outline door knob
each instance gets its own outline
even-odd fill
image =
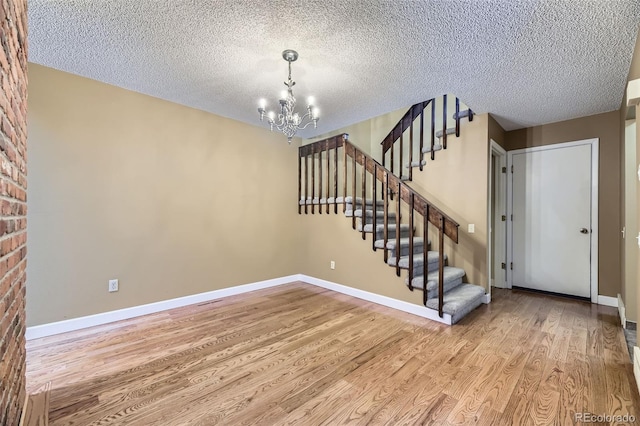
[[[585,228],[581,228],[580,231],[580,233],[584,234],[588,234],[590,232]]]

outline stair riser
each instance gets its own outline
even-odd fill
[[[384,217],[377,216],[376,221],[376,225],[380,225],[384,224]],[[391,225],[395,225],[395,217],[391,216],[389,216],[388,220],[388,224]],[[365,220],[365,224],[373,224],[373,217],[366,217]],[[362,221],[362,218],[359,217],[358,220]],[[391,231],[389,231],[390,235]]]
[[[352,217],[354,215],[359,218],[362,217],[362,210],[358,209],[354,211],[346,208],[344,215],[348,217]],[[384,212],[381,210],[375,212],[377,218],[379,223],[384,219]],[[372,210],[366,210],[365,214],[367,218],[372,218],[374,213]],[[395,220],[395,212],[390,211],[388,214],[389,218]]]
[[[410,230],[408,229],[406,230],[401,230],[400,234],[400,238],[408,238],[411,234]],[[396,234],[395,230],[388,230],[388,241],[396,238]],[[376,234],[376,240],[383,239],[384,237],[384,232],[379,230]]]
[[[384,207],[379,205],[375,211],[377,215],[378,218],[382,218],[384,215]],[[366,212],[367,210],[367,216],[371,217],[373,214],[372,206],[367,206]],[[345,211],[348,212],[353,212],[352,207],[348,204]],[[396,212],[391,209],[390,208],[389,213],[390,215],[395,214],[395,213]],[[361,207],[357,206],[359,207],[356,207],[356,211],[360,211]],[[357,217],[360,217],[361,213],[360,215],[357,215]]]
[[[353,204],[353,197],[349,196],[347,196],[345,201],[342,197],[338,197],[337,199],[339,203],[346,202],[346,204]],[[365,201],[365,205],[369,206],[373,204],[373,199],[369,198],[368,197]],[[356,199],[355,203],[358,205],[362,204],[362,200],[360,197],[356,197]],[[375,201],[379,204],[382,204],[382,202],[379,198]]]
[[[376,205],[376,209],[377,211],[381,211],[384,209],[384,205],[379,203],[377,204]],[[348,210],[352,210],[353,208],[353,204],[351,203],[346,203],[346,209]],[[372,204],[368,203],[366,205],[366,209],[368,210],[372,210],[373,208]],[[362,204],[360,203],[356,203],[355,208],[357,210],[362,208]]]
[[[446,290],[451,289],[461,284],[465,275],[464,269],[446,266],[443,271],[444,275],[444,286]],[[439,274],[437,270],[427,276],[427,286],[428,294],[435,292],[437,293],[437,289],[439,278]],[[424,276],[421,274],[413,277],[412,283],[412,287],[422,289],[423,287]],[[408,276],[405,281],[405,285],[409,283]]]
[[[375,212],[376,217],[379,219],[384,219],[384,213],[383,209]],[[367,218],[372,218],[374,214],[374,211],[370,210],[365,210],[365,214]],[[394,211],[390,211],[388,212],[388,216],[391,220],[391,218],[395,218],[396,215]],[[362,210],[357,209],[355,212],[356,217],[362,217]]]
[[[450,290],[462,284],[463,282],[463,277],[447,277],[445,274],[444,287],[445,293]],[[427,280],[428,298],[437,297],[438,289],[437,280]],[[422,281],[423,276],[414,276],[413,281],[412,287],[415,289],[423,290]],[[409,279],[405,280],[405,285]]]
[[[459,278],[458,279],[452,280],[449,281],[445,280],[444,285],[444,293],[448,292],[449,291],[462,284],[462,280],[463,279]],[[433,298],[438,297],[438,290],[436,286],[436,289],[428,291],[427,296],[429,299]]]
[[[413,269],[414,273],[413,274],[414,277],[419,276],[423,274],[423,268],[422,264],[418,264],[418,261]],[[428,273],[431,272],[437,271],[439,262],[433,262],[428,264]],[[393,263],[393,256],[389,256],[388,266],[395,267],[395,263]],[[401,265],[400,268],[408,271],[409,268]],[[446,259],[445,264],[446,266]]]
[[[415,244],[414,247],[413,253],[417,255],[423,253],[424,248],[422,244]],[[405,246],[400,248],[400,257],[409,255],[410,251],[408,246]],[[396,254],[396,250],[394,249],[389,249],[390,257],[397,257]]]
[[[422,275],[424,270],[422,265],[418,265],[420,266],[414,266],[413,272],[413,276],[415,277],[421,275]],[[433,272],[438,270],[438,266],[439,262],[433,262],[428,265],[428,272]],[[445,260],[445,264],[446,266],[446,262]]]

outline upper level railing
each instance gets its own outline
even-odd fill
[[[447,134],[455,134],[458,138],[460,134],[460,121],[462,117],[468,117],[469,121],[473,121],[473,113],[469,108],[461,112],[459,99],[455,97],[455,110],[452,117],[454,122],[453,127],[448,128],[448,96],[444,95],[440,98],[435,98],[413,105],[381,142],[382,148],[382,165],[389,168],[391,172],[406,180],[413,180],[413,167],[418,167],[422,172],[424,164],[424,154],[430,154],[431,159],[435,160],[435,152],[440,149],[447,149]],[[414,126],[419,126],[417,138],[418,142],[414,140]],[[403,167],[408,169],[408,175],[403,174]],[[408,163],[404,162],[405,154],[408,158]],[[408,138],[408,146],[405,145],[405,138]],[[440,143],[435,142],[440,137]],[[414,162],[417,156],[418,162]],[[441,130],[436,130],[438,126]]]
[[[371,204],[373,210],[372,219],[372,249],[376,250],[375,242],[378,229],[381,229],[384,242],[384,260],[388,260],[389,222],[390,210],[395,213],[397,230],[399,230],[403,220],[409,224],[409,288],[413,291],[412,283],[414,271],[414,232],[419,226],[424,240],[423,260],[424,280],[423,303],[427,302],[426,284],[428,271],[427,246],[430,224],[434,225],[438,234],[439,248],[439,313],[442,318],[443,295],[444,237],[451,239],[454,243],[458,243],[458,223],[406,184],[389,170],[347,140],[347,133],[299,147],[298,172],[298,213],[314,214],[317,206],[319,214],[331,212],[338,213],[338,205],[343,203],[343,213],[346,209],[345,197],[351,196],[353,208],[352,227],[356,230],[356,198],[361,197],[362,215],[362,239],[366,239],[365,217],[367,203]],[[396,274],[400,276],[400,251],[396,249]],[[379,199],[383,204],[383,217],[379,219],[376,213]],[[400,247],[401,232],[395,232],[396,248]]]

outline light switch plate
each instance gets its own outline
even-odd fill
[[[475,231],[475,225],[473,224],[468,224],[468,233],[474,233]]]

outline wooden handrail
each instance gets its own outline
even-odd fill
[[[385,165],[387,152],[391,149],[390,156],[390,163],[389,167],[392,173],[402,176],[404,151],[403,144],[403,136],[405,131],[409,128],[409,163],[408,180],[412,180],[413,174],[413,167],[414,151],[413,134],[414,122],[418,117],[420,120],[420,125],[419,162],[418,167],[422,172],[423,168],[422,160],[424,144],[429,142],[424,140],[425,129],[428,133],[429,130],[424,128],[424,110],[430,104],[432,105],[430,117],[430,154],[431,160],[435,160],[436,108],[436,98],[418,103],[410,107],[404,115],[382,141],[382,164]],[[448,97],[446,94],[442,96],[442,106],[441,141],[442,149],[447,149]],[[455,123],[455,136],[460,137],[460,100],[455,96],[455,112],[453,116]],[[394,173],[395,164],[394,153],[395,152],[394,145],[398,142],[398,151],[400,172]],[[473,112],[469,109],[466,113],[470,122],[473,118]]]
[[[430,99],[430,100],[418,103],[409,108],[409,109],[396,125],[383,140],[381,143],[383,155],[391,148],[395,141],[399,139],[406,129],[410,127],[413,122],[434,99]]]

